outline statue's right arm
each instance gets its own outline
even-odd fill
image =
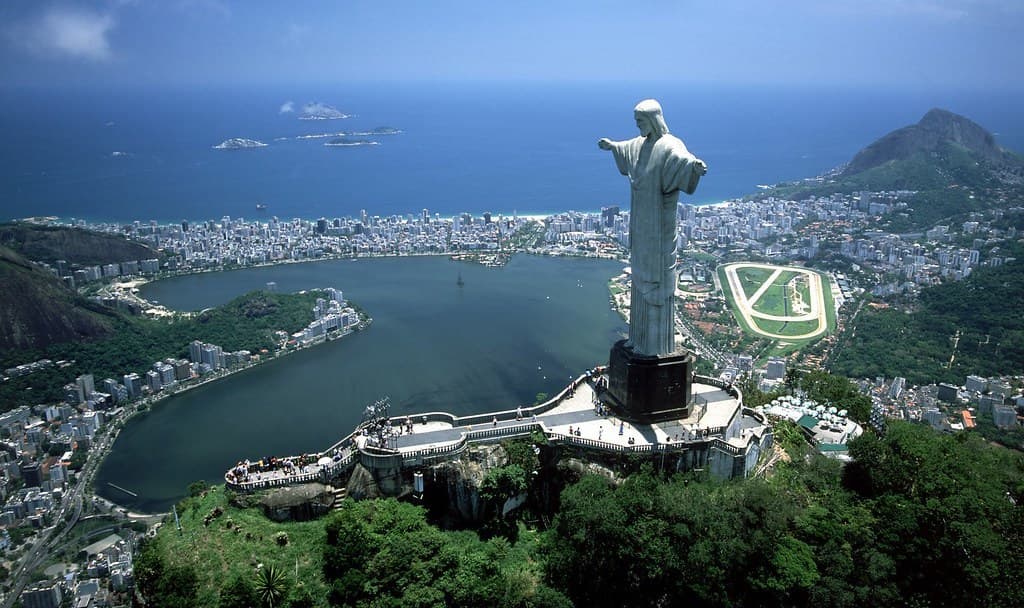
[[[613,142],[607,138],[601,138],[598,142],[599,148],[605,150],[611,150]]]

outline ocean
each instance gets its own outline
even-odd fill
[[[0,89],[0,127],[5,137],[0,153],[0,220],[45,215],[100,221],[156,220],[160,222],[228,217],[355,217],[362,208],[375,215],[479,212],[530,214],[628,204],[628,189],[608,154],[596,148],[597,138],[625,139],[636,135],[631,108],[646,96],[661,100],[669,128],[710,166],[695,196],[682,198],[693,204],[711,203],[754,192],[757,185],[815,176],[850,159],[859,149],[893,129],[916,122],[933,106],[964,114],[996,134],[1002,146],[1024,152],[1024,121],[1016,96],[988,91],[912,91],[720,87],[677,84],[389,84],[324,87],[226,86],[185,89]],[[373,137],[380,146],[324,147],[329,139],[294,139],[301,135],[361,131],[383,126],[401,129],[401,134]],[[353,117],[341,120],[298,120],[298,111],[308,102],[326,103]],[[212,147],[235,136],[268,143],[259,149],[217,150]],[[279,111],[288,100],[294,103],[295,112]]]

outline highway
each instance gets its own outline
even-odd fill
[[[692,327],[684,317],[683,313],[677,310],[676,312],[675,327],[677,333],[682,335],[684,344],[688,346],[690,349],[699,354],[700,358],[708,360],[714,363],[716,367],[722,367],[729,364],[731,359],[719,350],[711,346],[699,331]]]

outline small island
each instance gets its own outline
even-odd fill
[[[377,141],[362,139],[357,139],[346,137],[338,137],[327,142],[323,145],[333,147],[348,147],[381,145]]]
[[[257,140],[242,138],[230,138],[213,147],[213,149],[231,150],[257,148],[265,147],[269,144],[266,144]]]
[[[330,138],[343,137],[349,134],[345,132],[337,132],[333,133],[321,133],[300,135],[293,138],[297,140],[312,139],[317,139]],[[287,138],[281,138],[284,139],[289,139]]]
[[[298,118],[301,120],[327,120],[346,119],[351,117],[351,115],[346,114],[329,105],[321,103],[310,103],[303,107],[302,113]]]
[[[354,132],[350,135],[364,136],[385,135],[395,135],[403,133],[400,129],[385,126],[383,127],[378,127],[365,131]]]

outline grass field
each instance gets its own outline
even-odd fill
[[[222,486],[216,486],[200,498],[186,499],[187,507],[178,512],[183,532],[178,533],[172,519],[162,527],[158,534],[161,552],[170,562],[194,565],[200,581],[201,594],[196,606],[218,606],[217,590],[238,574],[248,577],[254,576],[256,565],[273,563],[287,571],[290,583],[295,584],[295,572],[315,597],[326,597],[328,591],[322,574],[323,550],[326,536],[323,521],[276,523],[265,517],[259,508],[240,509],[229,504]],[[224,513],[205,526],[203,519],[217,507]],[[275,539],[279,532],[287,533],[288,542],[282,546]]]
[[[792,322],[758,319],[756,322],[757,327],[765,332],[786,335],[796,336],[803,335],[812,331],[817,327],[817,321]]]
[[[742,288],[748,300],[758,290],[771,275],[773,271],[757,268],[744,268],[736,272],[740,275]]]

